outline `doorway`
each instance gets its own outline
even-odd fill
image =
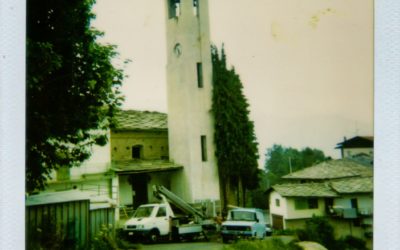
[[[148,186],[149,176],[146,174],[134,174],[129,176],[129,181],[132,187],[132,200],[133,208],[135,209],[139,206],[143,204],[147,204],[148,202]]]

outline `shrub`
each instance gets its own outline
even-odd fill
[[[319,243],[323,245],[327,248],[331,250],[341,249],[336,247],[337,244],[334,235],[334,229],[325,218],[321,217],[314,217],[306,221],[305,230],[297,230],[297,235],[300,241],[314,241]]]
[[[359,238],[351,236],[347,236],[344,238],[342,238],[338,240],[338,246],[340,245],[341,248],[339,249],[348,250],[367,250],[366,243],[365,241]]]
[[[27,228],[26,249],[38,249],[42,250],[53,249],[63,249],[67,250],[71,249],[75,249],[76,241],[74,238],[68,236],[72,236],[62,230],[62,224],[57,224],[53,218],[44,218],[40,224],[35,227]]]
[[[95,236],[91,242],[91,249],[94,250],[109,250],[132,249],[141,249],[140,245],[134,244],[133,245],[130,241],[129,243],[129,238],[125,232],[121,229],[116,230],[114,235],[114,231],[112,226],[106,227],[108,226],[103,225],[101,231]]]
[[[283,229],[279,230],[273,230],[273,235],[296,235],[296,231],[289,229]]]
[[[102,228],[98,234],[92,239],[91,244],[91,249],[96,250],[119,250],[118,244],[116,242],[112,227],[108,227],[104,225],[103,224]]]

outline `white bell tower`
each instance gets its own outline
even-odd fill
[[[215,146],[213,141],[214,133],[214,123],[211,111],[212,95],[212,70],[209,31],[208,0],[166,0],[167,45],[167,78],[168,110],[169,151],[170,160],[183,166],[184,170],[175,176],[171,183],[171,190],[189,202],[194,202],[207,199],[220,200],[218,170],[215,155]]]

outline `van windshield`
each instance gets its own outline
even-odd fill
[[[140,218],[149,217],[150,216],[154,208],[154,206],[146,206],[144,207],[139,207],[134,214],[133,218],[134,217],[136,218]]]
[[[231,219],[231,220],[236,221],[256,221],[256,213],[252,212],[244,211],[231,211],[230,215]]]

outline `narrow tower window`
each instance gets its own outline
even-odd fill
[[[198,16],[199,14],[199,0],[193,0],[193,11],[195,16]]]
[[[180,11],[181,1],[179,0],[168,0],[168,10],[169,18],[172,18],[180,16]]]
[[[206,144],[207,144],[206,140],[206,136],[204,135],[202,135],[201,138],[201,147],[202,161],[207,161],[207,148]]]
[[[203,76],[202,63],[197,63],[197,76],[198,88],[203,88]]]

